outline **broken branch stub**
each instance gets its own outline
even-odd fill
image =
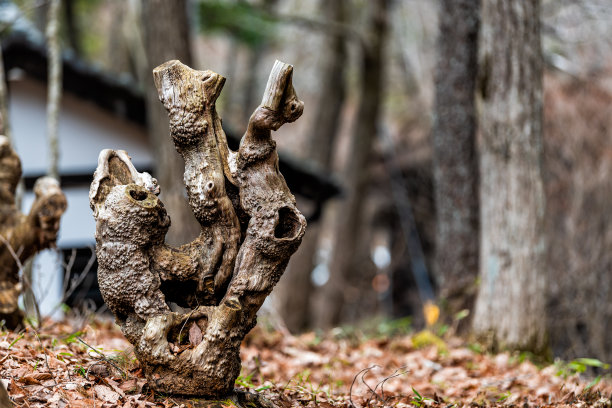
[[[99,265],[98,276],[103,297],[129,341],[133,344],[151,387],[161,392],[216,397],[231,393],[240,369],[239,349],[242,340],[255,324],[257,311],[284,271],[290,257],[300,244],[306,225],[305,219],[296,207],[295,200],[278,169],[278,154],[270,133],[285,123],[295,121],[303,112],[303,103],[298,99],[292,84],[292,66],[276,61],[261,104],[252,115],[238,151],[230,151],[215,104],[226,79],[214,72],[194,70],[177,61],[168,61],[152,71],[160,99],[168,111],[170,122],[170,135],[185,164],[184,178],[189,204],[201,228],[200,235],[190,243],[177,247],[166,246],[164,238],[170,223],[162,202],[157,197],[159,190],[156,181],[149,174],[136,172],[126,152],[108,150],[102,151],[90,192],[90,202],[96,221],[96,248]]]
[[[17,185],[21,176],[21,163],[19,157],[12,148],[7,137],[0,135],[0,321],[4,321],[4,325],[11,330],[19,329],[23,324],[23,313],[18,306],[18,298],[25,286],[21,281],[20,271],[24,262],[38,251],[55,246],[60,224],[60,219],[67,207],[67,201],[56,179],[49,177],[42,177],[37,180],[34,187],[35,199],[28,214],[22,214],[17,207],[15,201],[15,194]]]

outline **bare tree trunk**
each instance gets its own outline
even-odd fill
[[[127,3],[117,8],[124,10],[125,14],[122,19],[123,23],[121,30],[125,48],[129,58],[131,71],[141,86],[145,89],[150,80],[150,70],[147,61],[147,57],[144,44],[144,27],[142,23],[142,2],[137,0],[125,2]]]
[[[478,219],[478,166],[476,148],[476,133],[477,125],[475,101],[476,91],[478,36],[480,21],[480,0],[442,0],[439,15],[439,32],[436,77],[435,118],[433,132],[433,158],[434,190],[437,214],[436,231],[436,263],[435,270],[441,297],[447,304],[446,312],[452,316],[463,309],[472,309],[475,296],[478,267],[479,224]]]
[[[346,38],[338,33],[334,33],[326,40],[322,49],[323,54],[319,78],[320,82],[319,100],[315,105],[316,110],[312,127],[309,133],[307,149],[304,155],[323,170],[330,171],[331,164],[332,148],[340,125],[342,109],[345,97],[345,82],[344,78],[347,61]],[[314,224],[309,226],[298,252],[293,256],[283,280],[279,284],[278,296],[279,310],[288,328],[294,332],[306,329],[310,324],[311,307],[309,303],[313,290],[313,286],[311,282],[311,273],[315,265],[315,256],[318,246],[320,225]],[[345,0],[328,1],[324,0],[320,4],[321,12],[326,20],[343,24],[346,20]]]
[[[82,52],[80,44],[80,36],[81,34],[78,25],[75,13],[75,0],[64,0],[64,8],[65,26],[68,43],[70,47],[76,55],[81,56]]]
[[[373,142],[376,138],[382,92],[384,64],[383,50],[388,23],[388,0],[368,2],[368,34],[362,48],[362,61],[360,84],[361,95],[358,110],[352,132],[352,138],[346,165],[343,171],[343,185],[346,191],[346,197],[338,214],[334,235],[333,255],[330,267],[330,280],[324,288],[324,304],[322,308],[325,312],[321,317],[321,324],[326,327],[330,327],[340,322],[344,305],[345,282],[351,278],[351,274],[356,266],[353,262],[362,226],[363,204],[368,182],[368,163],[372,150]]]
[[[8,113],[8,99],[6,83],[6,77],[4,67],[3,51],[0,45],[0,135],[3,135],[7,137],[12,145],[14,145],[12,138],[10,123],[10,119]]]
[[[246,73],[242,87],[243,95],[242,106],[240,110],[241,113],[239,121],[244,123],[250,118],[251,111],[257,102],[255,94],[259,69],[266,47],[262,44],[258,44],[247,50]]]
[[[247,122],[253,109],[257,103],[257,98],[256,94],[258,73],[260,69],[260,65],[269,46],[266,42],[262,42],[248,48],[247,57],[247,70],[243,85],[242,84],[243,98],[240,121]],[[258,0],[257,6],[269,12],[274,8],[278,0]]]
[[[62,82],[62,68],[61,51],[59,39],[59,15],[61,4],[61,0],[51,0],[49,10],[48,21],[46,33],[48,48],[48,90],[47,113],[47,135],[49,147],[49,151],[48,176],[52,177],[59,181],[59,152],[58,135],[59,113],[61,100]]]
[[[474,331],[495,346],[542,351],[546,346],[545,324],[546,278],[544,261],[545,247],[543,223],[545,206],[541,169],[542,141],[542,62],[540,39],[539,1],[505,0],[491,0],[483,3],[482,53],[482,90],[483,108],[481,120],[482,142],[480,154],[481,184],[481,239],[480,282],[474,318]]]
[[[158,95],[153,83],[150,80],[146,88],[148,126],[151,144],[154,148],[155,172],[160,182],[165,188],[162,198],[168,211],[172,218],[173,224],[167,236],[168,242],[175,244],[183,243],[193,238],[199,233],[196,221],[184,197],[183,182],[183,170],[182,159],[177,153],[167,136],[169,131],[167,116],[163,108],[158,101]],[[188,65],[192,65],[191,43],[189,35],[189,25],[186,13],[187,0],[142,0],[142,24],[144,29],[145,45],[149,68],[149,72],[156,66],[168,60],[177,59]]]
[[[335,31],[326,42],[326,53],[322,58],[321,77],[321,86],[320,101],[316,104],[315,124],[309,132],[307,156],[323,169],[329,169],[332,161],[332,148],[340,123],[340,117],[346,93],[344,76],[347,63],[347,38]],[[323,0],[321,4],[321,11],[326,20],[342,24],[346,23],[346,0],[339,0],[331,2]]]
[[[62,92],[62,59],[59,32],[61,0],[51,0],[49,4],[46,31],[46,36],[48,52],[48,76],[47,115],[47,138],[49,151],[47,176],[57,180],[59,190],[59,159],[60,155],[58,134],[60,109]],[[26,316],[35,316],[37,324],[41,324],[41,316],[38,302],[35,296],[32,285],[34,280],[33,271],[34,258],[28,258],[25,263],[23,270],[24,290],[24,301]],[[59,264],[59,253],[55,253],[57,264]]]
[[[126,1],[124,2],[114,2],[108,5],[108,9],[112,16],[109,28],[108,39],[108,44],[106,52],[106,58],[110,63],[108,68],[112,69],[115,73],[131,72],[135,78],[141,79],[140,73],[137,68],[149,70],[145,63],[139,68],[135,59],[144,52],[141,48],[139,51],[137,47],[142,47],[142,43],[135,44],[136,35],[135,34],[140,28],[134,20],[138,21],[130,10],[130,6],[135,2]],[[145,89],[148,84],[143,80],[141,83]],[[147,72],[147,80],[150,76],[150,72]]]

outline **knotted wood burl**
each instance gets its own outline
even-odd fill
[[[125,335],[133,345],[151,387],[165,393],[218,397],[231,393],[240,369],[239,347],[242,340],[256,323],[256,313],[284,271],[290,257],[300,244],[306,225],[305,219],[296,207],[295,200],[278,169],[278,157],[271,131],[300,117],[304,104],[298,99],[292,84],[292,66],[277,61],[272,69],[261,105],[252,114],[238,151],[230,151],[215,104],[226,79],[211,71],[194,70],[177,61],[170,61],[156,68],[153,73],[160,99],[168,111],[170,123],[170,135],[185,164],[184,178],[189,204],[201,227],[200,235],[191,242],[179,247],[170,247],[163,242],[170,220],[159,197],[159,187],[151,175],[137,172],[125,151],[106,150],[101,153],[90,192],[90,202],[96,221],[96,248],[99,265],[98,277],[103,297]]]
[[[67,200],[56,179],[49,177],[40,177],[35,183],[34,187],[35,199],[28,214],[22,214],[16,204],[16,189],[22,172],[20,159],[11,146],[9,139],[5,136],[0,136],[0,319],[8,329],[17,330],[23,327],[24,313],[19,309],[18,299],[22,291],[29,282],[22,282],[20,271],[24,262],[36,253],[41,250],[55,246],[60,224],[60,218],[67,208]]]

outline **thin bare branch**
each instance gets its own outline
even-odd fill
[[[95,348],[91,346],[79,337],[77,337],[77,340],[99,355],[102,360],[109,364],[120,372],[123,378],[127,379],[129,376],[129,374],[119,367],[106,356],[106,355]]]

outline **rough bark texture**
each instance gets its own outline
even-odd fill
[[[11,138],[11,128],[9,119],[7,101],[8,101],[7,94],[6,78],[4,68],[4,60],[2,47],[0,45],[0,134],[6,136],[10,142]]]
[[[545,308],[546,278],[544,260],[545,248],[543,223],[545,206],[541,170],[542,140],[542,60],[540,44],[539,1],[498,0],[483,2],[483,73],[482,95],[483,107],[481,123],[482,143],[480,154],[481,178],[481,238],[480,283],[473,326],[477,333],[488,338],[496,346],[542,351],[546,345],[545,330]]]
[[[344,297],[346,280],[350,280],[356,266],[354,262],[362,221],[364,198],[368,183],[368,163],[372,150],[373,142],[376,137],[382,91],[383,65],[383,55],[384,43],[388,25],[388,0],[368,2],[368,41],[362,46],[362,51],[360,87],[361,95],[358,110],[352,132],[353,132],[348,159],[342,175],[346,196],[342,209],[338,215],[334,233],[334,251],[330,266],[330,280],[324,288],[324,305],[321,309],[329,312],[319,317],[323,326],[330,327],[339,323],[345,306]]]
[[[191,239],[198,234],[198,229],[192,213],[184,198],[184,191],[181,183],[183,171],[181,160],[168,137],[168,124],[163,107],[159,104],[157,91],[150,80],[146,84],[147,112],[148,129],[154,149],[155,167],[154,171],[160,183],[164,188],[161,197],[164,201],[169,213],[173,218],[173,225],[167,237],[168,242],[175,244],[181,244]],[[188,65],[192,65],[191,43],[189,33],[189,23],[186,10],[187,4],[186,0],[142,0],[142,25],[144,33],[145,47],[148,65],[147,71],[171,59],[177,59]]]
[[[59,149],[58,130],[62,88],[62,75],[61,52],[59,37],[59,13],[61,4],[60,0],[52,0],[50,4],[46,35],[48,46],[48,59],[49,63],[48,80],[47,126],[47,135],[49,150],[49,158],[47,175],[59,180]]]
[[[612,185],[609,178],[612,173],[612,137],[612,94],[604,85],[605,79],[594,80],[590,77],[578,80],[558,72],[545,77],[544,122],[544,179],[546,194],[546,225],[548,280],[547,284],[548,322],[549,337],[553,354],[568,361],[585,355],[607,362],[612,361],[612,280],[610,279],[612,267],[612,219],[609,214]]]
[[[476,91],[478,36],[480,21],[480,0],[443,0],[441,4],[439,15],[439,36],[437,46],[437,66],[435,78],[436,91],[435,98],[435,118],[433,132],[433,160],[434,190],[436,206],[436,261],[435,270],[441,297],[447,303],[446,312],[451,316],[463,309],[472,309],[476,288],[475,283],[478,273],[478,166],[476,150],[476,112],[475,101]]]
[[[21,281],[19,273],[23,263],[38,251],[54,246],[57,238],[61,215],[66,211],[67,201],[56,180],[50,177],[43,177],[37,180],[34,187],[35,200],[28,214],[22,214],[15,204],[15,191],[21,175],[21,163],[18,156],[11,147],[8,138],[0,135],[0,316],[0,320],[4,320],[7,328],[16,329],[22,325],[23,313],[19,310],[17,301],[20,294],[25,285]]]
[[[156,180],[146,173],[137,173],[125,151],[102,151],[90,192],[90,201],[96,221],[96,247],[99,265],[98,277],[103,297],[129,341],[133,343],[151,387],[161,392],[216,397],[229,394],[240,371],[239,347],[242,340],[255,324],[257,311],[282,274],[290,257],[300,244],[306,224],[278,168],[278,156],[270,132],[302,115],[303,103],[298,100],[292,85],[292,67],[277,61],[271,73],[262,103],[252,115],[238,152],[230,151],[214,105],[226,79],[212,71],[196,71],[175,60],[160,65],[153,72],[160,99],[168,111],[172,141],[185,162],[184,179],[191,208],[200,226],[200,235],[191,242],[177,248],[166,245],[163,241],[171,221],[157,196],[159,189]]]
[[[345,93],[345,69],[347,62],[347,45],[345,36],[335,33],[326,38],[326,46],[321,48],[322,59],[319,71],[320,85],[319,99],[316,104],[313,124],[308,135],[308,142],[304,156],[325,171],[331,171],[332,148],[341,122],[341,112],[344,105]],[[311,274],[315,265],[315,255],[318,248],[320,225],[310,224],[299,250],[293,257],[285,274],[279,285],[278,295],[279,310],[288,329],[293,332],[304,330],[311,326],[310,313],[311,313],[310,300],[314,290],[311,280]],[[321,12],[326,20],[343,24],[346,20],[346,5],[344,0],[327,1],[323,0],[320,5]]]

